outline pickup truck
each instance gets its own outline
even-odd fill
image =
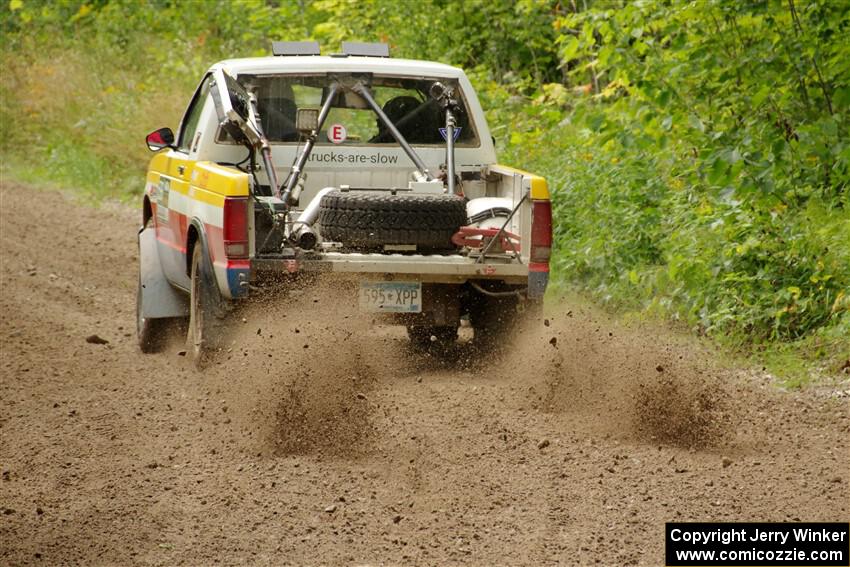
[[[168,127],[152,132],[145,141],[153,152],[142,202],[139,242],[140,271],[137,302],[138,342],[143,353],[159,350],[168,327],[176,319],[188,320],[187,346],[198,367],[223,345],[230,308],[265,285],[310,285],[308,274],[332,273],[363,312],[384,313],[383,321],[406,326],[411,341],[422,346],[455,342],[462,318],[473,328],[473,342],[498,347],[521,312],[540,305],[548,280],[553,218],[545,179],[497,163],[493,139],[472,85],[462,70],[435,62],[391,59],[386,45],[343,42],[343,52],[322,57],[315,42],[273,42],[273,56],[227,60],[214,64],[201,79],[175,135]]]

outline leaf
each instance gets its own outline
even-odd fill
[[[589,22],[585,22],[582,28],[581,36],[584,44],[590,46],[595,44],[594,30],[593,25]]]
[[[850,107],[850,86],[845,86],[836,90],[836,91],[833,97],[833,101],[835,105],[841,108],[845,108]]]
[[[752,103],[753,107],[759,107],[768,97],[772,90],[771,86],[765,84],[754,96],[753,94]]]
[[[723,185],[725,182],[728,165],[722,158],[718,156],[713,163],[708,175],[708,181],[713,185]]]
[[[574,59],[579,49],[579,42],[577,38],[573,36],[569,36],[565,41],[562,48],[561,52],[561,56],[564,61],[568,62]]]
[[[70,18],[70,22],[75,22],[83,18],[89,14],[92,10],[91,5],[87,4],[82,4],[76,14]]]
[[[705,127],[703,123],[696,114],[692,113],[688,115],[688,122],[691,127],[696,130],[700,132],[705,132]]]
[[[821,128],[823,132],[826,136],[833,137],[838,134],[838,126],[834,119],[830,118],[824,119],[821,123]]]
[[[10,0],[9,5],[9,10],[11,11],[15,11],[23,8],[23,0]]]
[[[607,45],[600,49],[598,56],[599,66],[602,67],[606,67],[610,58],[614,54],[614,49],[611,45]]]

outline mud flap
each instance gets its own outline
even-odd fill
[[[141,316],[147,319],[189,317],[189,300],[188,295],[180,292],[173,287],[167,280],[162,269],[158,256],[155,229],[151,228],[145,228],[139,232],[140,277],[141,289]]]

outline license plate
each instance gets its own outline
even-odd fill
[[[420,313],[422,309],[422,296],[421,283],[417,282],[361,282],[359,294],[359,304],[361,311],[372,312],[399,313]]]

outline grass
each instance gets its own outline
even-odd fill
[[[571,285],[562,274],[561,279],[551,282],[546,299],[547,309],[555,310],[557,305],[564,301],[571,305],[583,306],[600,312],[627,325],[647,325],[668,331],[684,340],[690,339],[713,347],[725,365],[731,368],[745,368],[769,373],[780,387],[788,389],[800,389],[808,386],[850,379],[846,365],[850,364],[850,317],[846,316],[836,325],[825,328],[814,334],[793,342],[764,340],[755,341],[749,336],[741,334],[715,335],[707,336],[696,331],[683,321],[672,319],[665,312],[642,309],[637,305],[628,306],[624,303],[604,303],[589,292]]]
[[[106,51],[84,48],[53,50],[46,46],[36,54],[23,47],[23,53],[2,53],[6,69],[0,75],[0,148],[5,173],[11,178],[35,184],[49,183],[81,191],[93,199],[114,198],[127,201],[141,194],[144,186],[144,173],[150,154],[144,144],[145,134],[166,124],[176,128],[199,73],[185,74],[192,77],[159,84],[156,79],[159,70],[139,63],[139,68],[127,66],[123,60]]]
[[[126,202],[132,201],[139,196],[144,185],[144,172],[143,168],[120,172],[115,170],[107,158],[96,154],[88,148],[67,143],[61,143],[29,155],[9,154],[4,155],[3,177],[33,185],[47,185],[63,189],[72,189],[81,193],[93,201],[99,201],[105,199],[116,199]]]

